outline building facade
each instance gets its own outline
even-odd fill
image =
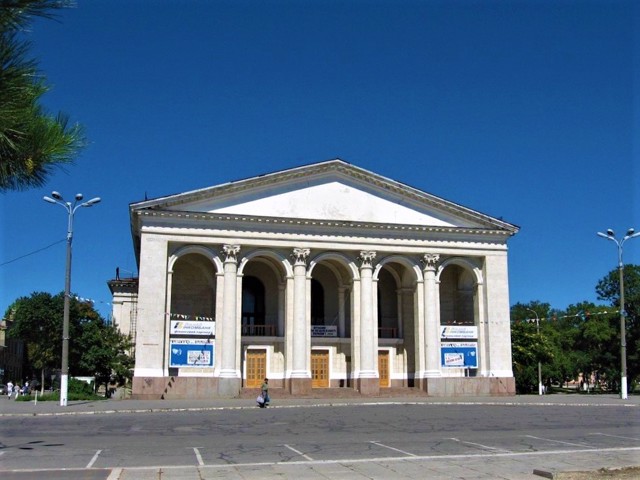
[[[137,398],[202,398],[238,395],[242,387],[255,387],[267,376],[272,387],[303,395],[317,388],[352,388],[365,395],[375,395],[386,387],[416,387],[432,395],[507,395],[516,393],[511,361],[507,253],[507,240],[519,230],[515,226],[336,159],[130,205],[131,228],[139,270],[138,281],[109,282],[114,296],[113,321],[135,336],[136,356],[132,395]]]

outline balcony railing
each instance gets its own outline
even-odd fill
[[[241,334],[244,336],[276,336],[276,327],[273,325],[242,325],[241,330]]]
[[[395,327],[378,327],[378,337],[380,338],[384,338],[391,339],[398,338],[398,329]]]

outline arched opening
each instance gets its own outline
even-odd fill
[[[211,318],[215,317],[216,282],[214,265],[203,255],[196,253],[189,253],[178,258],[173,266],[171,290],[170,316],[180,315],[187,318],[206,317]]]
[[[448,265],[443,271],[440,277],[440,311],[441,325],[457,325],[472,326],[476,324],[476,320],[474,317],[474,295],[476,283],[472,273],[458,265]]]

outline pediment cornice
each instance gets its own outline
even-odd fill
[[[479,212],[353,165],[338,159],[313,164],[302,166],[179,194],[136,203],[130,206],[132,217],[134,212],[163,211],[167,216],[169,208],[179,214],[180,206],[212,199],[239,196],[246,192],[270,188],[275,185],[279,185],[331,175],[351,180],[388,193],[404,200],[428,207],[468,221],[479,226],[478,228],[451,228],[431,226],[384,224],[378,228],[426,231],[459,231],[463,230],[489,232],[505,231],[509,236],[519,231],[517,226]],[[315,219],[285,218],[257,217],[241,216],[245,219],[253,218],[263,222],[313,225],[340,225],[349,224],[352,228],[356,225],[372,225],[364,228],[374,228],[375,223]],[[194,217],[200,215],[204,218],[216,219],[241,218],[233,215],[187,212],[182,215]]]
[[[330,228],[334,230],[358,230],[363,232],[368,231],[416,233],[432,233],[454,235],[487,235],[510,236],[514,233],[504,229],[473,228],[402,224],[387,224],[351,221],[312,219],[290,218],[225,214],[200,212],[191,212],[160,210],[139,210],[134,213],[139,218],[144,218],[153,223],[154,219],[160,222],[176,220],[176,228],[200,224],[214,224],[221,225],[226,224],[245,225],[249,228],[258,225],[272,226],[272,228],[287,227],[297,228],[302,227]]]

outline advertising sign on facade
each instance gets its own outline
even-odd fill
[[[201,339],[172,339],[170,342],[170,367],[214,367],[214,342]]]
[[[337,326],[311,325],[311,336],[316,337],[337,337]]]
[[[477,339],[477,326],[467,326],[456,325],[452,326],[440,326],[441,339]]]
[[[212,337],[215,336],[215,321],[198,321],[172,320],[170,323],[170,335],[179,335],[202,336],[208,336]]]
[[[449,343],[441,343],[441,363],[443,367],[470,368],[478,368],[477,353],[477,342],[453,342]]]

